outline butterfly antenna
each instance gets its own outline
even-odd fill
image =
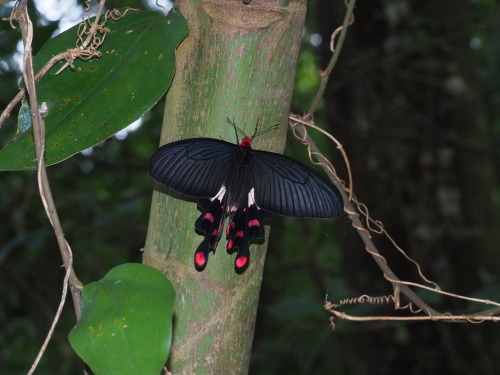
[[[246,135],[244,131],[235,124],[234,117],[233,120],[226,118],[227,122],[228,123],[232,126],[235,131],[235,132],[237,143],[239,143],[239,139],[238,134],[239,133],[243,136],[245,136]]]
[[[254,134],[249,138],[252,140],[256,137],[278,128],[279,128],[280,124],[276,124],[260,131],[258,131],[258,128],[261,116],[259,116],[255,127]],[[237,142],[239,143],[238,134],[239,132],[242,136],[246,136],[246,133],[240,128],[236,125],[234,119],[232,120],[228,118],[227,117],[227,122],[232,126],[235,131],[236,137]]]
[[[261,117],[260,114],[259,116],[256,123],[255,129],[253,134],[250,138],[252,141],[257,135],[258,137],[258,128]]]
[[[269,127],[258,132],[256,131],[252,137],[252,140],[256,137],[271,131],[279,128],[280,124],[276,124],[274,125]]]

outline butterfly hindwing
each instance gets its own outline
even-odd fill
[[[202,212],[195,223],[195,227],[198,231],[203,232],[205,236],[195,253],[195,265],[197,269],[202,270],[207,264],[209,252],[215,252],[218,243],[222,233],[222,226],[225,215],[221,200],[222,196],[218,196],[213,199],[198,199],[197,203]]]
[[[227,240],[227,249],[228,253],[238,252],[235,261],[235,268],[238,270],[244,270],[248,265],[250,257],[249,244],[251,239],[261,239],[265,237],[264,220],[271,218],[273,214],[259,209],[255,203],[254,196],[254,189],[251,189],[248,195],[248,199],[233,214],[226,230]]]

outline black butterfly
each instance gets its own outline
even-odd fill
[[[252,149],[251,142],[259,133],[255,132],[252,137],[247,136],[232,122],[228,119],[229,123],[244,136],[240,144],[233,144],[218,139],[204,138],[196,138],[177,141],[161,146],[152,156],[149,167],[149,172],[153,179],[179,193],[197,198],[197,204],[202,212],[195,224],[196,229],[205,233],[205,237],[194,254],[195,265],[198,270],[203,270],[207,263],[209,251],[215,252],[218,243],[223,231],[225,218],[229,216],[229,223],[226,230],[227,241],[227,252],[232,253],[237,251],[235,266],[237,270],[244,270],[248,265],[250,255],[248,242],[253,239],[260,239],[264,237],[263,221],[277,215],[306,218],[335,218],[343,212],[343,201],[339,191],[334,185],[308,166],[289,157],[280,154]]]

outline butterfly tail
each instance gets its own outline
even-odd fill
[[[222,204],[220,200],[216,199],[211,200],[207,199],[198,199],[197,203],[202,212],[196,221],[195,226],[198,231],[203,232],[205,236],[195,253],[194,257],[195,267],[199,270],[203,270],[208,262],[208,252],[215,252],[216,249],[221,236],[224,222],[224,212]]]

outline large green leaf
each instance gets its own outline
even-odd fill
[[[75,60],[73,70],[67,68],[58,75],[54,75],[63,63],[56,64],[37,84],[38,101],[40,106],[44,101],[49,109],[44,119],[46,126],[46,159],[47,165],[59,162],[78,152],[94,145],[114,134],[139,118],[153,106],[165,92],[170,84],[175,71],[175,48],[188,33],[186,21],[179,13],[172,12],[167,16],[151,11],[129,12],[121,19],[117,21],[109,19],[105,26],[109,30],[101,47],[102,57],[89,61]],[[36,168],[35,153],[29,105],[23,104],[18,119],[18,133],[0,151],[0,170],[19,170]],[[76,26],[46,42],[34,61],[35,71],[39,70],[53,55],[75,47],[78,27]]]
[[[131,263],[115,267],[100,281],[91,283],[85,286],[82,292],[82,317],[69,335],[70,343],[77,354],[83,359],[96,375],[158,375],[167,360],[170,349],[173,307],[175,293],[170,283],[161,272],[151,267],[140,264]]]

